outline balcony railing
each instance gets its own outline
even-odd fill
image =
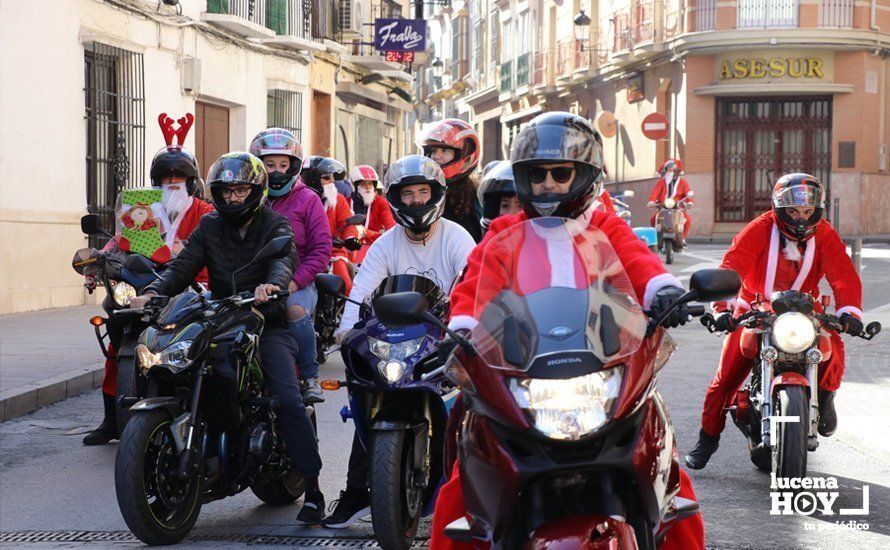
[[[547,66],[548,52],[540,51],[536,51],[534,55],[533,83],[536,86],[544,85],[547,81]]]
[[[266,0],[266,27],[274,31],[279,35],[287,35],[305,38],[310,34],[309,4],[311,0]]]
[[[655,27],[654,14],[655,8],[653,0],[647,1],[635,2],[631,9],[631,34],[635,45],[641,43],[652,41],[655,37]]]
[[[267,0],[207,0],[207,13],[234,15],[262,26],[266,26],[266,4]]]
[[[690,21],[693,32],[707,31],[716,29],[717,0],[693,0],[691,11],[692,11]]]
[[[798,16],[798,0],[738,0],[738,17],[737,24],[738,28],[789,27],[797,26]]]
[[[561,77],[570,75],[573,69],[575,42],[574,38],[569,39],[564,39],[557,44],[557,50],[556,71],[557,77]]]
[[[820,27],[852,28],[853,24],[854,0],[821,0],[820,5],[820,16],[819,23]]]
[[[530,53],[525,53],[516,58],[516,88],[530,84]]]
[[[500,68],[500,80],[499,91],[502,93],[510,92],[513,88],[512,77],[512,61],[501,63]]]

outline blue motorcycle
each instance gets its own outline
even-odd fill
[[[622,194],[611,197],[616,209],[616,215],[623,219],[626,223],[632,227],[634,234],[648,246],[652,252],[657,253],[657,233],[655,228],[651,227],[633,227],[631,219],[632,215],[629,206],[625,200],[635,197],[634,190],[625,190]]]
[[[346,385],[349,395],[349,406],[340,410],[343,421],[352,418],[360,440],[368,451],[372,522],[376,538],[382,548],[409,548],[415,537],[420,518],[432,513],[438,488],[443,479],[443,453],[448,413],[460,390],[447,381],[438,360],[438,346],[445,333],[430,322],[396,327],[396,322],[388,326],[379,320],[374,310],[374,304],[379,297],[401,292],[418,292],[426,298],[431,314],[443,320],[447,317],[448,305],[445,293],[431,280],[421,276],[400,274],[386,278],[370,297],[369,303],[361,304],[361,321],[344,337],[341,352],[346,368],[346,382],[324,381],[323,388],[334,390]],[[343,281],[337,276],[322,273],[315,278],[319,291],[343,299]]]

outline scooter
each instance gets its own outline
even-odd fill
[[[687,201],[693,197],[693,192],[690,192],[687,197],[678,201],[670,197],[666,198],[664,202],[655,202],[657,210],[655,218],[655,227],[657,234],[657,247],[665,256],[665,264],[672,264],[675,253],[681,252],[685,246],[683,235],[687,215],[685,211]]]
[[[678,497],[680,471],[673,429],[665,405],[656,388],[657,376],[676,347],[660,324],[671,310],[652,320],[636,301],[632,284],[606,236],[596,228],[582,228],[573,220],[539,218],[516,225],[489,240],[481,264],[505,266],[480,281],[473,310],[477,324],[467,336],[449,330],[427,309],[425,300],[416,292],[379,297],[375,310],[381,320],[437,324],[460,345],[444,369],[448,378],[460,386],[467,409],[445,441],[456,446],[467,516],[448,524],[443,533],[457,542],[489,542],[493,548],[656,548],[677,522],[698,512],[698,503]],[[725,270],[703,270],[692,274],[690,289],[671,306],[732,296],[741,287],[737,273]],[[704,306],[688,306],[691,314],[704,315]],[[567,284],[565,272],[574,273],[574,285]],[[553,249],[565,252],[560,256],[547,255]]]
[[[383,549],[407,549],[413,543],[421,517],[432,514],[436,492],[443,478],[443,456],[445,429],[449,411],[460,390],[446,380],[438,362],[438,345],[444,333],[440,326],[448,311],[446,295],[433,281],[422,276],[401,274],[389,277],[383,281],[371,296],[370,303],[359,304],[362,311],[360,322],[344,337],[341,352],[346,368],[346,381],[322,381],[325,390],[349,389],[349,406],[340,410],[343,421],[352,418],[360,441],[368,449],[371,511],[375,537]],[[410,291],[421,297],[436,323],[423,320],[405,325],[396,321],[382,322],[376,313],[376,306],[384,297]],[[321,292],[344,299],[342,281],[338,276],[324,274],[316,276],[316,284]]]

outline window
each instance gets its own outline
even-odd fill
[[[309,20],[305,14],[309,12],[306,4],[310,1],[308,0],[266,0],[266,11],[265,26],[270,29],[275,31],[277,35],[290,35],[302,37],[306,37]]]
[[[114,210],[119,191],[124,188],[144,186],[145,168],[145,113],[143,63],[143,55],[99,43],[93,43],[84,53],[85,110],[86,130],[86,158],[87,208],[89,213],[99,214],[103,228],[110,229],[114,227]],[[100,247],[106,239],[102,237],[90,236],[90,246]]]
[[[314,0],[312,3],[312,16],[311,25],[313,38],[319,40],[328,39],[335,40],[335,22],[336,8],[333,0]]]
[[[267,126],[287,129],[293,133],[298,141],[302,141],[302,116],[303,94],[299,92],[293,92],[282,90],[269,90],[267,94]]]

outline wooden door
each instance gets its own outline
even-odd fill
[[[312,113],[310,122],[312,125],[312,149],[310,152],[312,155],[331,156],[331,128],[332,114],[331,110],[332,104],[331,99],[331,95],[321,92],[313,90],[312,103]]]
[[[195,153],[202,175],[205,179],[211,165],[221,156],[229,151],[229,108],[200,102],[196,102],[196,120],[195,124],[196,132],[196,148]]]

